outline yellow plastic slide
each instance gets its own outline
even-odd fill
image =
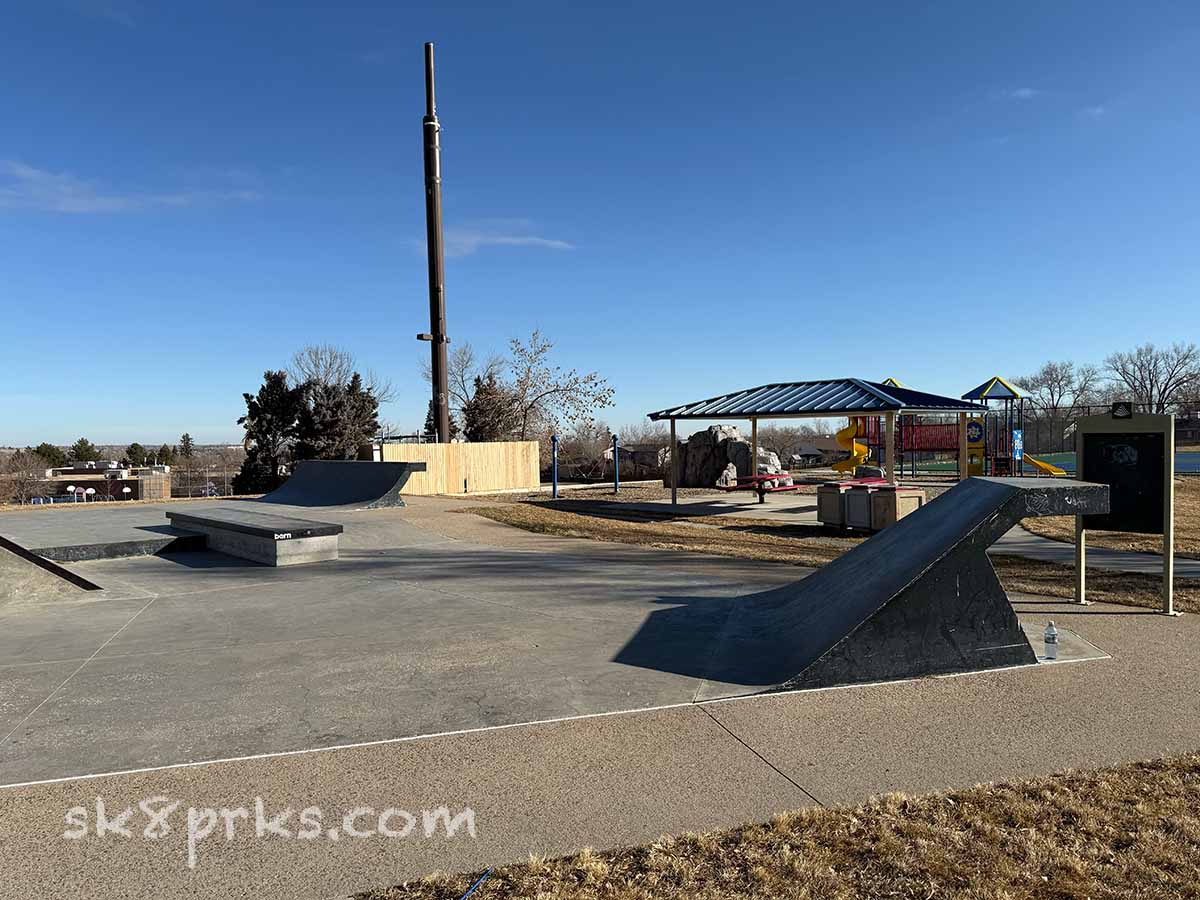
[[[835,471],[853,473],[856,468],[866,462],[870,451],[866,446],[854,440],[858,436],[863,432],[863,424],[858,417],[852,417],[847,427],[838,431],[835,436],[839,445],[850,452],[850,458],[835,463],[831,466]]]
[[[1059,477],[1066,476],[1067,472],[1061,468],[1025,453],[1022,458],[1033,465],[1040,473],[1052,476]]]

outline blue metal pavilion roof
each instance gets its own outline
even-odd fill
[[[859,379],[826,380],[769,384],[650,413],[650,420],[684,419],[802,417],[839,416],[890,412],[986,412],[988,407],[962,400]]]

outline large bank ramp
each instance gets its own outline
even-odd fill
[[[987,548],[1024,517],[1102,512],[1108,509],[1108,485],[1026,478],[970,478],[798,583],[742,599],[733,608],[710,659],[700,700],[756,689],[823,687],[1030,664],[1037,660],[986,554]]]
[[[402,463],[351,461],[308,460],[297,463],[290,477],[276,490],[261,498],[261,502],[268,502],[295,506],[322,507],[344,506],[363,509],[405,506],[400,493],[412,472],[425,471],[425,463]]]

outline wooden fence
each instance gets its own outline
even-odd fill
[[[412,474],[402,493],[418,495],[474,493],[538,488],[540,484],[539,461],[539,446],[537,441],[518,442],[423,444],[382,444],[382,462],[426,462],[426,472]]]

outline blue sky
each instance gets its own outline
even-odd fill
[[[1194,3],[914,4],[516,4],[196,4],[77,0],[8,6],[0,46],[0,444],[92,441],[239,440],[240,394],[306,342],[340,343],[403,391],[384,416],[406,428],[420,425],[427,400],[414,333],[428,329],[421,171],[422,41],[437,42],[439,111],[443,124],[449,333],[485,352],[537,327],[553,339],[560,364],[603,372],[617,391],[609,423],[636,422],[646,411],[764,382],[827,377],[897,377],[914,387],[957,395],[995,373],[1015,377],[1051,357],[1090,361],[1143,341],[1192,340],[1200,329],[1200,9]]]

